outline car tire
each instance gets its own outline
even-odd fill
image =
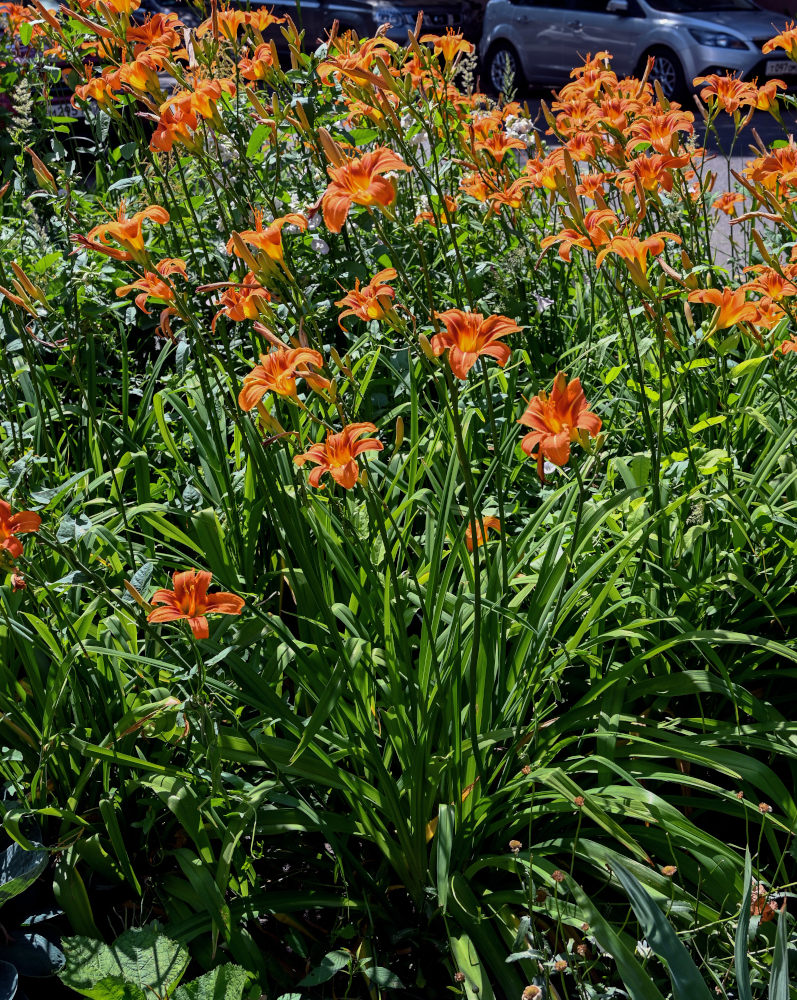
[[[657,47],[648,51],[643,58],[641,65],[641,72],[644,72],[647,59],[650,55],[656,59],[648,79],[652,85],[658,78],[663,94],[667,100],[683,101],[688,98],[689,92],[682,67],[679,59],[672,50],[662,47]]]
[[[504,83],[509,74],[512,78],[512,85],[515,91],[523,91],[526,85],[525,79],[520,61],[516,51],[511,45],[505,42],[499,42],[492,47],[487,56],[485,69],[488,83],[492,92],[496,95],[504,91]]]

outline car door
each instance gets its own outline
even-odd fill
[[[563,33],[560,46],[567,53],[570,69],[582,63],[587,54],[605,50],[613,55],[613,67],[619,76],[631,75],[635,70],[640,37],[644,29],[644,13],[634,0],[626,0],[626,13],[617,13],[608,11],[608,0],[566,0],[567,9],[563,18]]]
[[[569,54],[562,42],[564,35],[563,24],[568,0],[511,0],[511,22],[508,26],[507,39],[519,53],[527,81],[536,84],[561,83],[568,75],[571,67],[568,63]]]

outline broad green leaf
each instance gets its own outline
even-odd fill
[[[173,995],[173,1000],[240,1000],[250,978],[249,972],[239,966],[231,964],[226,964],[219,967],[190,982],[180,985]]]
[[[38,877],[46,866],[48,857],[47,851],[38,847],[33,850],[26,850],[16,843],[11,843],[0,855],[0,906],[13,897],[25,891]]]
[[[94,1000],[106,1000],[106,996],[128,1000],[134,998],[168,994],[178,984],[188,965],[189,955],[184,946],[166,936],[158,923],[144,927],[128,929],[110,945],[92,938],[76,937],[64,939],[62,946],[68,963],[60,975],[61,980],[70,988]],[[109,983],[115,992],[108,993]]]

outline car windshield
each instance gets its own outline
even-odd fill
[[[690,13],[716,11],[755,11],[760,9],[750,0],[648,0],[649,5],[657,10],[672,13]]]

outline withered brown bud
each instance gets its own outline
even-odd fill
[[[510,851],[514,854],[518,854],[522,847],[521,841],[514,839],[509,841],[509,846]]]
[[[557,869],[552,874],[552,878],[556,883],[561,883],[566,879],[565,873]]]

